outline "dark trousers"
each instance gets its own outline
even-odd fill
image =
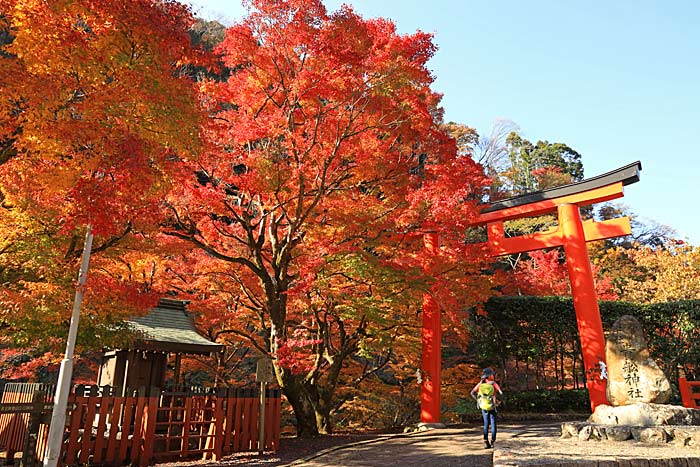
[[[483,432],[484,440],[488,441],[488,436],[489,426],[491,430],[491,441],[495,441],[497,432],[496,415],[496,411],[494,410],[486,411],[488,410],[482,410],[483,422]]]

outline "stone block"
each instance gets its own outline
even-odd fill
[[[616,460],[598,460],[597,463],[596,467],[618,467],[619,465],[618,461]]]
[[[653,444],[658,445],[667,443],[669,439],[668,433],[662,428],[658,427],[647,427],[640,430],[639,437],[639,441],[646,444]]]
[[[667,466],[670,467],[687,467],[688,465],[687,460],[684,458],[671,458],[667,460]]]
[[[606,426],[605,429],[606,435],[606,439],[619,442],[628,440],[632,438],[631,427],[627,426]]]
[[[591,425],[587,425],[583,427],[582,427],[578,434],[578,439],[582,441],[588,441],[591,437],[591,436],[593,429]]]
[[[591,435],[589,439],[598,440],[607,440],[606,429],[604,426],[597,426],[595,424],[592,428]]]
[[[671,443],[676,446],[682,447],[691,445],[691,442],[693,438],[693,434],[691,430],[687,429],[673,427],[671,430]]]
[[[696,429],[694,430],[689,430],[690,438],[688,445],[700,449],[700,430]]]
[[[581,422],[565,422],[561,424],[561,438],[567,438],[578,437],[578,434],[583,425]]]
[[[652,459],[649,459],[649,467],[668,467],[668,459],[661,459],[656,458]]]
[[[638,459],[634,458],[616,458],[617,464],[618,462],[618,467],[638,467],[638,462],[637,464]]]
[[[631,427],[631,432],[632,436],[635,441],[640,441],[640,435],[643,428],[641,427],[633,427],[635,426]]]

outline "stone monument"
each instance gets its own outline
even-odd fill
[[[679,411],[685,413],[686,408],[664,405],[670,399],[671,391],[670,383],[659,367],[650,357],[646,340],[640,322],[632,316],[624,315],[615,322],[606,340],[607,382],[607,395],[610,405],[599,405],[589,419],[589,422],[610,425],[625,425],[648,426],[675,424],[684,417]]]
[[[667,403],[671,395],[671,387],[669,381],[655,362],[651,359],[641,324],[636,318],[625,314],[615,322],[606,342],[605,353],[607,365],[608,378],[606,395],[611,406],[623,406],[635,403],[655,403],[662,404]]]
[[[669,381],[655,362],[651,359],[642,327],[637,319],[626,314],[616,321],[606,340],[607,397],[610,403],[598,405],[586,422],[570,422],[562,424],[562,437],[576,437],[581,440],[602,439],[621,441],[633,439],[654,444],[673,442],[700,446],[700,410],[665,404],[671,397],[671,387]]]

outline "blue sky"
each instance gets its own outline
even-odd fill
[[[419,30],[434,33],[439,50],[429,65],[436,78],[433,88],[442,94],[446,120],[467,124],[486,135],[495,119],[504,118],[515,121],[525,139],[565,143],[582,154],[586,177],[597,175],[638,160],[642,162],[641,182],[626,187],[623,203],[643,220],[652,220],[676,229],[678,236],[700,246],[700,216],[695,206],[700,200],[700,150],[693,135],[700,136],[700,28],[700,2],[678,0],[673,2],[623,0],[615,2],[514,1],[392,0],[325,1],[328,10],[335,10],[343,3],[349,3],[364,17],[385,17],[393,20],[402,34]],[[236,0],[195,0],[190,3],[200,16],[230,24],[241,18],[245,11]]]

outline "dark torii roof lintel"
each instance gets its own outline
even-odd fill
[[[642,168],[640,160],[609,172],[574,183],[558,187],[525,194],[510,198],[493,202],[481,209],[481,213],[488,213],[547,200],[551,200],[588,191],[622,182],[623,187],[639,181],[640,177],[639,173]]]

